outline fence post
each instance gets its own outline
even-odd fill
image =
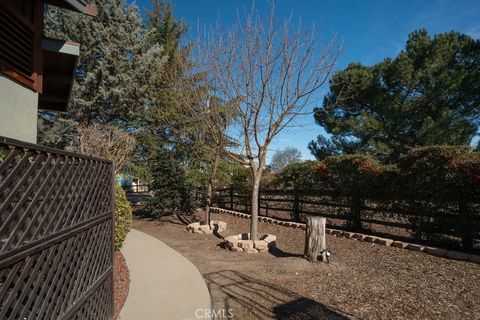
[[[326,218],[313,216],[307,216],[306,230],[305,243],[304,255],[310,262],[314,263],[318,262],[318,258],[321,253],[321,259],[323,262],[327,262],[326,249],[326,239],[325,234]]]
[[[300,222],[300,214],[299,201],[299,197],[297,193],[294,194],[293,205],[293,217],[295,222]]]

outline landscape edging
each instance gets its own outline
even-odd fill
[[[329,228],[326,228],[326,233],[334,236],[341,237],[388,246],[405,249],[418,252],[423,252],[430,255],[462,261],[467,261],[480,264],[480,255],[470,254],[458,251],[450,250],[434,247],[394,240],[387,238],[347,231]],[[306,229],[306,224],[294,222],[280,220],[263,216],[259,216],[258,221],[276,224],[288,227]],[[240,218],[251,219],[251,215],[231,210],[215,207],[211,207],[211,212],[218,213],[229,214]]]

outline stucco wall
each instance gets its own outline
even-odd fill
[[[3,136],[32,143],[36,143],[37,125],[38,93],[35,92],[19,84],[0,74],[0,136]]]

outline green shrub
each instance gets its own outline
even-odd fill
[[[318,169],[319,167],[319,162],[310,160],[299,162],[290,163],[286,166],[281,173],[280,183],[282,188],[286,189],[290,189],[296,194],[307,194],[319,189],[321,181],[321,175]]]
[[[333,192],[334,197],[346,198],[350,210],[347,217],[348,221],[348,227],[357,230],[362,229],[362,216],[364,204],[366,199],[377,199],[382,197],[385,193],[385,189],[394,188],[390,181],[396,170],[393,166],[385,166],[370,156],[359,154],[326,157],[323,163],[318,164],[318,170],[321,172],[326,183]]]
[[[318,169],[319,163],[316,161],[306,160],[308,161],[289,163],[282,171],[279,181],[282,189],[286,189],[291,191],[293,195],[292,210],[292,216],[293,220],[298,222],[301,221],[301,214],[303,201],[308,195],[312,195],[316,191],[326,191],[321,189],[323,185],[321,183],[321,175]]]
[[[132,209],[128,200],[127,200],[125,191],[119,186],[115,184],[115,203],[114,220],[115,218],[114,244],[115,250],[119,250],[123,245],[125,239],[127,235],[131,228],[132,220]]]
[[[480,154],[472,151],[470,147],[458,146],[431,146],[413,149],[404,156],[401,162],[403,194],[408,200],[410,208],[416,215],[410,219],[410,230],[417,239],[425,239],[439,241],[445,241],[452,232],[459,234],[462,239],[462,244],[465,249],[471,249],[473,245],[473,239],[479,235],[480,226],[478,222],[479,214],[478,202],[480,193]]]

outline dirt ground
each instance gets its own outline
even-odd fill
[[[233,311],[234,319],[412,319],[480,319],[480,264],[455,261],[406,250],[327,235],[327,244],[332,253],[329,264],[321,263],[313,264],[302,258],[305,231],[271,224],[259,223],[259,232],[277,235],[277,248],[267,253],[250,254],[226,251],[221,245],[221,237],[248,231],[249,220],[216,213],[213,218],[227,222],[227,230],[220,235],[209,235],[193,234],[185,231],[185,223],[201,220],[201,213],[194,216],[168,216],[157,220],[135,217],[133,227],[159,239],[185,256],[200,270],[209,288],[213,299],[215,310],[224,312],[217,319],[227,319],[229,308]]]

